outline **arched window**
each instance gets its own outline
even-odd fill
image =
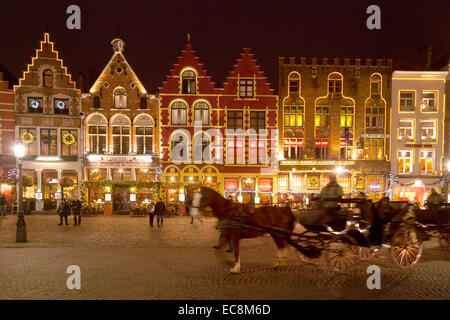
[[[194,122],[199,122],[203,125],[209,125],[210,121],[209,105],[205,102],[204,101],[200,101],[194,104]]]
[[[211,161],[211,140],[209,136],[207,134],[203,133],[198,133],[194,138],[194,162],[207,162]]]
[[[151,154],[153,151],[153,132],[154,122],[152,118],[148,115],[143,114],[136,117],[134,121],[136,145],[136,154]]]
[[[107,151],[107,121],[105,117],[99,114],[96,114],[88,118],[87,123],[88,133],[89,149],[89,153],[96,154],[105,154]]]
[[[381,92],[381,78],[379,75],[375,74],[371,76],[370,81],[370,91],[371,95],[379,95]]]
[[[328,89],[329,89],[328,93],[333,94],[342,94],[342,77],[341,75],[336,73],[333,73],[328,76]]]
[[[187,123],[187,107],[185,103],[181,101],[175,101],[171,106],[171,119],[172,125],[186,125]]]
[[[114,89],[114,108],[118,109],[123,108],[127,108],[127,94],[125,88],[121,87],[118,87]]]
[[[46,87],[53,87],[53,72],[49,69],[47,69],[43,71],[43,86]]]
[[[292,94],[297,94],[299,93],[300,83],[300,78],[299,74],[294,72],[295,73],[291,73],[288,78],[289,82],[289,93]]]
[[[188,143],[189,143],[186,135],[182,132],[178,131],[173,134],[171,140],[171,161],[187,161],[188,159]]]
[[[131,124],[129,118],[123,115],[119,115],[114,117],[111,121],[112,132],[113,146],[113,154],[128,154],[130,151],[130,126]]]
[[[185,70],[182,74],[182,93],[185,94],[195,94],[196,92],[196,75],[194,71],[192,70]]]

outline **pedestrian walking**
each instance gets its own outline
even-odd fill
[[[65,199],[63,199],[60,205],[57,210],[57,214],[58,212],[60,219],[60,223],[57,225],[62,225],[63,221],[63,217],[67,226],[68,225],[68,221],[67,218],[70,214],[70,211],[71,209],[69,205]]]
[[[6,211],[5,207],[6,209],[7,200],[4,194],[1,194],[0,199],[0,216],[6,216]]]
[[[155,205],[152,203],[150,203],[149,208],[149,223],[150,227],[153,227],[154,218],[155,214]]]
[[[166,207],[161,197],[159,200],[156,204],[155,207],[155,213],[157,216],[157,225],[158,227],[162,227],[163,225],[163,216],[166,209]]]
[[[71,205],[72,209],[72,212],[74,216],[74,225],[76,226],[81,224],[81,211],[82,203],[79,199],[72,201]]]

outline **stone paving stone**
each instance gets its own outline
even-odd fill
[[[316,264],[304,263],[294,249],[290,248],[288,266],[275,272],[270,266],[277,250],[270,237],[243,240],[241,244],[241,274],[233,275],[227,273],[232,266],[232,255],[223,253],[224,259],[218,259],[212,246],[218,242],[218,232],[215,228],[216,218],[205,218],[201,224],[197,221],[191,225],[188,217],[166,218],[162,228],[150,228],[146,217],[109,216],[83,217],[82,226],[75,227],[71,216],[69,226],[58,226],[59,218],[54,215],[26,215],[28,243],[15,243],[15,236],[17,216],[0,217],[0,299],[259,299],[450,299],[450,252],[441,251],[436,240],[427,242],[421,261],[410,269],[399,268],[388,258],[388,252],[384,251],[368,261],[360,261],[350,272],[336,273],[328,270],[323,262]],[[367,275],[366,270],[371,263],[380,266],[382,273],[382,290],[369,290],[366,286]],[[66,268],[70,265],[78,265],[81,269],[81,290],[67,290],[66,285],[67,275]]]

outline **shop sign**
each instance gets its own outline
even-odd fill
[[[88,161],[93,162],[152,162],[152,156],[147,155],[139,156],[126,156],[122,155],[118,156],[112,156],[92,155],[88,155],[87,157]]]
[[[405,147],[410,148],[432,148],[432,145],[426,144],[405,144]]]
[[[225,179],[225,190],[228,191],[238,191],[239,189],[239,184],[238,179]]]
[[[312,176],[308,175],[307,178],[307,189],[310,190],[319,190],[320,188],[320,181],[318,176]]]
[[[272,192],[273,188],[273,183],[272,179],[259,179],[259,183],[258,188],[259,186],[259,191],[264,192]]]
[[[374,139],[380,139],[389,138],[389,134],[361,134],[362,139],[363,138]]]
[[[301,161],[282,161],[281,164],[286,165],[331,165],[336,166],[355,165],[356,161],[325,161],[303,160]]]

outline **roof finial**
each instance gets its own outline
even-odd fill
[[[187,42],[190,43],[191,37],[191,36],[188,32],[187,37]]]

